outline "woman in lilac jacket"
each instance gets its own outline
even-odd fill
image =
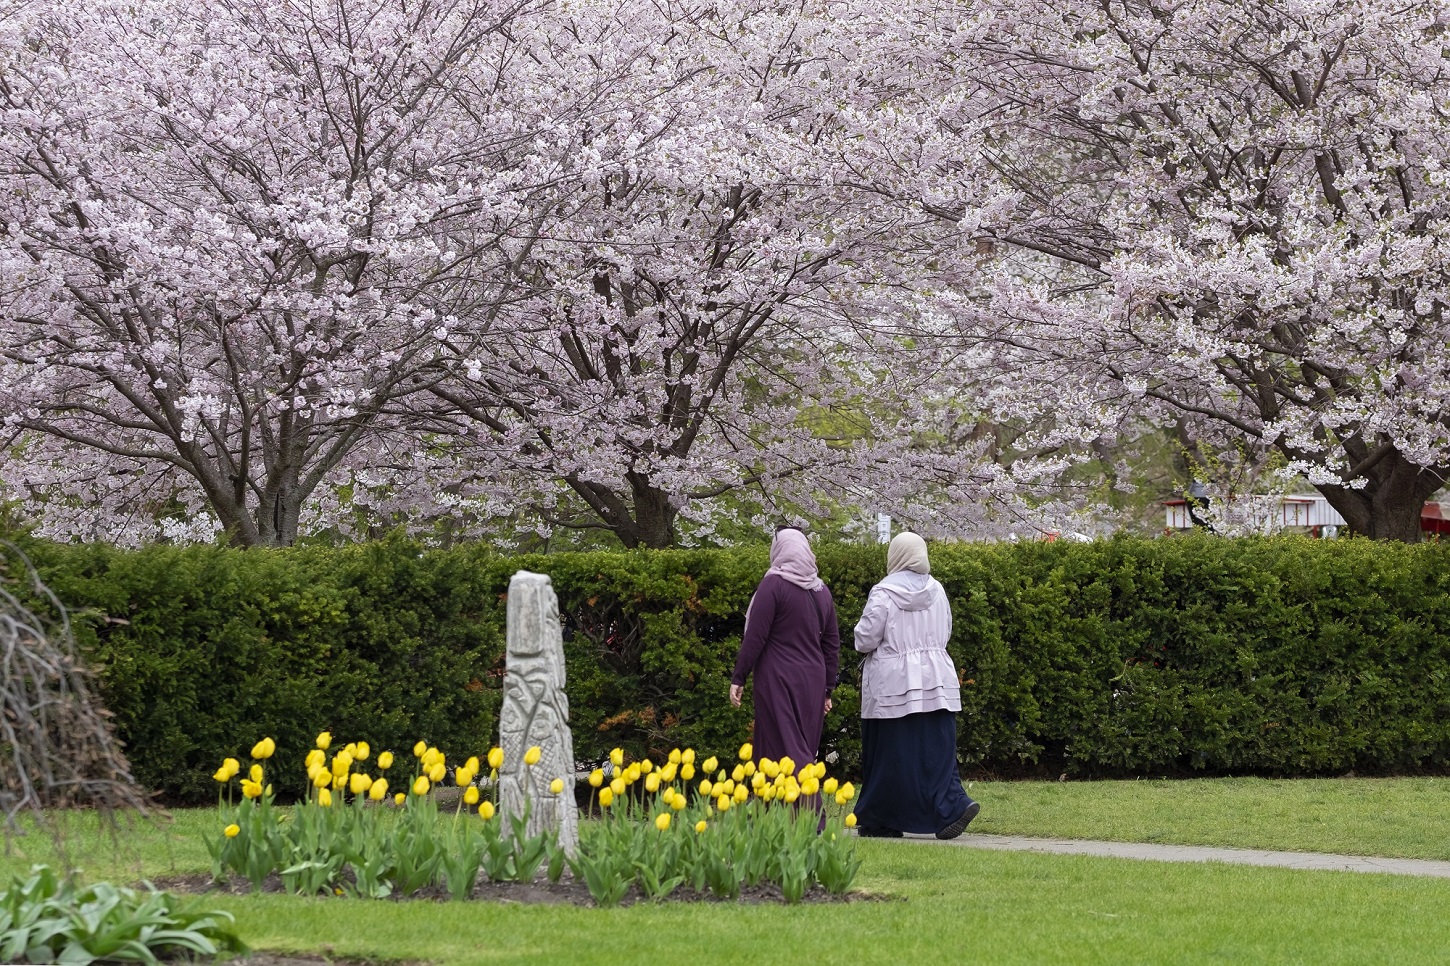
[[[872,588],[855,633],[855,649],[866,655],[862,668],[863,786],[855,810],[862,836],[900,837],[903,832],[932,833],[942,840],[959,836],[981,808],[965,794],[956,766],[956,713],[961,710],[959,679],[946,647],[952,630],[951,608],[943,586],[931,576],[925,541],[909,531],[894,538],[888,549],[886,578]]]
[[[831,708],[830,692],[836,683],[840,643],[836,612],[830,592],[818,575],[815,558],[805,535],[796,529],[783,529],[774,536],[769,568],[748,605],[745,628],[730,687],[730,702],[739,707],[747,678],[754,674],[754,758],[778,760],[787,755],[799,766],[816,761],[825,715]]]

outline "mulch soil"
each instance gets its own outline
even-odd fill
[[[532,883],[478,881],[470,897],[474,901],[523,904],[591,906],[596,905],[586,885],[566,875],[556,884],[541,878]],[[197,895],[210,894],[245,895],[251,892],[250,882],[233,877],[222,883],[215,883],[209,874],[196,873],[161,877],[151,880],[157,888],[179,894]],[[752,887],[742,886],[739,899],[731,900],[708,892],[700,893],[687,886],[676,889],[665,902],[737,902],[749,904],[785,903],[780,888],[772,883]],[[804,895],[803,903],[843,903],[869,901],[892,901],[898,897],[855,891],[836,896],[817,884]],[[393,896],[390,901],[450,901],[447,892],[440,885],[420,890],[409,897]],[[284,893],[285,889],[280,875],[273,873],[263,883],[263,893]],[[619,904],[625,906],[648,901],[634,886]]]

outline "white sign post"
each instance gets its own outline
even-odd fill
[[[878,513],[877,518],[877,532],[878,542],[884,544],[889,543],[891,539],[891,518],[888,514],[882,513]]]

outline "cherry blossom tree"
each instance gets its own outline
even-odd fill
[[[9,452],[0,469],[13,491],[44,506],[49,531],[134,541],[161,533],[196,538],[218,528],[243,545],[291,543],[308,500],[360,450],[418,445],[394,404],[426,382],[445,342],[488,337],[490,321],[516,294],[516,270],[555,175],[553,126],[574,110],[535,74],[525,54],[548,24],[520,0],[335,0],[316,4],[247,0],[197,4],[160,0],[46,0],[0,12],[0,404]]]
[[[540,294],[507,310],[509,338],[477,343],[476,354],[459,353],[454,378],[434,385],[438,434],[463,440],[454,452],[470,469],[461,491],[515,499],[530,491],[549,525],[611,530],[626,546],[669,546],[682,513],[701,531],[719,496],[741,492],[767,513],[820,511],[823,497],[898,506],[934,478],[967,489],[977,482],[961,455],[979,447],[914,446],[955,410],[936,387],[944,346],[935,335],[924,343],[926,292],[939,278],[925,262],[943,257],[937,237],[952,235],[924,213],[841,182],[879,113],[892,109],[859,49],[880,27],[875,8],[859,3],[790,6],[742,1],[670,8],[662,18],[649,3],[583,5],[569,16],[560,41],[592,53],[575,82],[610,94],[571,160],[570,191],[551,209],[521,270]]]
[[[1419,540],[1419,508],[1450,474],[1450,352],[1447,165],[1450,155],[1446,17],[1442,5],[1371,0],[1278,0],[1249,4],[1203,0],[1044,3],[1039,0],[996,0],[967,8],[920,5],[901,59],[931,57],[914,113],[931,121],[914,136],[939,152],[930,167],[881,166],[870,181],[883,194],[916,200],[998,255],[994,285],[960,293],[957,309],[966,328],[995,345],[998,369],[1013,374],[992,392],[1002,418],[1051,418],[1038,443],[1072,448],[1151,424],[1180,427],[1198,444],[1227,453],[1276,453],[1287,471],[1309,479],[1359,534],[1409,541]]]

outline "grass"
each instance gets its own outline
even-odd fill
[[[971,795],[982,802],[982,812],[972,826],[972,832],[1135,842],[1153,842],[1450,860],[1450,839],[1443,824],[1450,801],[1450,779],[1438,778],[1273,780],[1242,778],[1220,779],[1081,782],[977,782],[968,787]]]
[[[254,948],[442,964],[511,963],[583,959],[733,962],[786,956],[855,964],[915,961],[1025,963],[1203,963],[1233,961],[1284,963],[1440,962],[1450,944],[1450,880],[982,851],[923,842],[860,841],[864,863],[859,886],[895,900],[801,907],[682,904],[615,909],[260,897],[208,896],[205,903],[235,913],[242,934]],[[1258,780],[1074,783],[977,783],[971,792],[984,802],[980,831],[1394,854],[1430,858],[1450,857],[1435,828],[1450,781],[1417,779],[1377,781],[1275,782]],[[216,832],[213,812],[179,811],[169,833],[144,824],[125,832],[119,856],[92,823],[71,826],[71,849],[91,877],[122,881],[210,867],[201,836]],[[48,851],[30,838],[28,855],[0,859],[0,870],[17,869]]]

